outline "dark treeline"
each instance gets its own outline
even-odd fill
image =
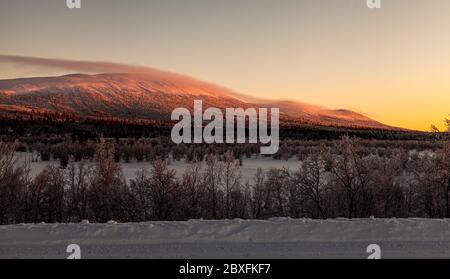
[[[188,161],[204,160],[205,154],[212,153],[219,155],[231,150],[236,158],[241,160],[245,157],[257,156],[260,146],[256,144],[216,144],[212,146],[207,144],[187,144],[175,145],[170,138],[171,128],[173,123],[149,121],[135,121],[116,119],[82,119],[74,115],[64,115],[57,113],[43,112],[34,114],[18,113],[0,116],[0,141],[7,142],[16,142],[16,151],[36,153],[36,160],[48,161],[53,160],[59,160],[62,167],[66,167],[71,157],[76,162],[83,160],[92,160],[95,155],[95,147],[101,138],[113,139],[115,150],[114,158],[116,162],[145,161],[151,162],[157,158],[166,158],[171,155],[175,160],[183,158]],[[394,130],[358,129],[301,125],[296,125],[285,123],[280,129],[280,151],[272,156],[275,159],[297,158],[301,160],[309,155],[312,151],[317,152],[321,145],[329,146],[344,136],[355,137],[367,140],[365,144],[370,145],[371,150],[365,149],[369,153],[375,153],[382,155],[393,152],[397,148],[421,151],[438,149],[440,145],[436,143],[436,139],[443,141],[448,140],[448,133],[429,133],[398,131]]]
[[[127,181],[123,174],[116,155],[118,147],[113,139],[92,143],[93,161],[88,161],[82,157],[77,163],[71,154],[65,168],[49,167],[35,177],[31,177],[28,167],[17,163],[14,155],[17,147],[10,143],[0,143],[0,224],[31,222],[78,222],[85,219],[95,222],[105,222],[112,220],[123,222],[134,222],[156,220],[184,220],[196,218],[212,219],[235,218],[251,218],[262,219],[274,217],[313,218],[333,218],[337,217],[360,218],[373,216],[378,217],[416,217],[439,218],[450,217],[450,143],[437,141],[433,151],[413,152],[401,146],[389,149],[389,152],[371,152],[381,147],[365,140],[345,137],[341,140],[324,142],[310,150],[301,160],[297,170],[273,169],[266,172],[259,170],[255,176],[248,179],[243,178],[238,160],[231,149],[222,153],[205,152],[200,162],[195,158],[184,173],[178,175],[168,167],[167,157],[157,155],[149,161],[148,168],[140,171],[134,179]]]
[[[180,160],[187,160],[185,162],[204,161],[207,154],[222,156],[227,152],[232,152],[235,158],[241,162],[244,158],[269,157],[278,160],[285,160],[294,159],[303,160],[312,154],[318,153],[324,147],[329,148],[331,153],[339,151],[332,149],[336,141],[332,140],[282,140],[277,153],[272,155],[260,155],[260,144],[254,144],[173,144],[169,138],[165,137],[157,138],[139,138],[109,139],[110,144],[114,149],[114,161],[123,163],[138,162],[151,162],[158,158]],[[17,152],[27,152],[33,155],[33,161],[48,161],[57,160],[63,168],[67,167],[70,158],[76,162],[84,160],[92,161],[96,156],[95,150],[100,140],[91,140],[81,143],[67,138],[63,141],[50,139],[43,143],[31,136],[23,141],[15,140],[14,147]],[[386,140],[373,140],[359,139],[360,144],[366,147],[360,152],[366,155],[372,154],[382,156],[389,156],[407,150],[414,150],[418,152],[427,151],[435,151],[442,148],[445,144],[445,140],[429,140],[425,141],[411,140],[398,141]]]
[[[143,138],[170,137],[171,129],[173,126],[173,122],[161,121],[135,121],[119,119],[82,119],[66,116],[62,118],[54,113],[47,116],[38,117],[34,114],[27,117],[20,114],[18,115],[7,117],[0,115],[0,139],[3,141],[14,141],[17,139],[23,141],[31,136],[35,141],[39,141],[44,143],[48,141],[57,142],[65,141],[68,137],[74,142],[78,142],[83,143],[88,140],[97,140],[102,137],[119,139],[120,138],[132,138],[136,139]],[[280,129],[280,140],[338,140],[345,136],[355,137],[367,139],[390,140],[428,140],[434,137],[431,133],[395,130],[391,130],[352,128],[317,126],[305,124],[296,124],[282,123]]]
[[[117,119],[80,119],[75,116],[67,115],[62,116],[56,113],[45,113],[39,114],[20,114],[0,117],[0,141],[7,142],[16,142],[16,151],[36,153],[36,160],[48,161],[53,160],[59,160],[62,167],[66,167],[71,156],[76,163],[82,160],[92,160],[95,155],[95,147],[101,138],[108,138],[113,140],[115,149],[115,162],[146,161],[150,162],[158,158],[166,158],[171,155],[175,160],[183,158],[188,161],[204,160],[205,154],[210,153],[222,155],[230,149],[239,161],[244,157],[257,156],[260,146],[256,144],[216,144],[212,145],[204,144],[186,144],[176,145],[170,140],[171,123],[163,122],[149,122],[129,121]],[[317,152],[321,145],[329,146],[344,136],[355,137],[367,140],[365,144],[371,147],[365,151],[369,153],[376,153],[380,155],[391,153],[397,148],[421,151],[426,150],[434,150],[441,147],[435,140],[446,141],[449,134],[443,133],[430,133],[380,130],[372,129],[357,129],[300,125],[290,125],[286,123],[280,129],[280,151],[272,156],[275,159],[297,158],[301,160],[312,152]]]

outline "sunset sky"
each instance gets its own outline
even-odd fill
[[[0,54],[24,56],[124,63],[152,67],[185,74],[231,88],[242,93],[259,97],[291,99],[332,108],[344,108],[358,111],[386,124],[413,129],[428,130],[432,123],[442,128],[444,118],[450,114],[450,0],[382,0],[382,9],[367,9],[366,0],[125,0],[82,0],[82,9],[68,9],[64,0],[0,0]],[[66,71],[0,62],[0,79],[20,77],[66,74]]]

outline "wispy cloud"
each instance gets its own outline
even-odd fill
[[[42,67],[42,68],[84,73],[127,73],[156,75],[160,78],[169,75],[173,76],[175,74],[153,68],[116,63],[95,61],[86,61],[62,59],[25,56],[4,55],[0,55],[0,63],[11,63],[23,66]],[[180,77],[189,78],[189,77],[177,74]]]

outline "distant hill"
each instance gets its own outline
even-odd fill
[[[203,107],[233,108],[264,107],[276,107],[280,108],[282,122],[313,125],[341,127],[385,129],[391,130],[396,128],[385,125],[358,113],[347,110],[331,110],[320,107],[292,101],[270,101],[253,98],[216,85],[180,75],[164,72],[153,71],[152,73],[138,74],[98,74],[94,75],[76,74],[54,77],[41,77],[4,80],[0,80],[0,111],[17,112],[52,112],[76,115],[80,117],[113,118],[132,120],[168,120],[173,109],[179,107],[184,107],[192,109],[194,100],[199,99],[203,100]]]

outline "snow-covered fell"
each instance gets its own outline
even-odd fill
[[[216,85],[181,75],[155,70],[144,73],[122,74],[98,74],[94,75],[80,74],[75,74],[56,77],[43,77],[6,80],[0,80],[0,111],[13,111],[28,112],[32,111],[53,112],[89,117],[111,117],[136,120],[169,120],[173,109],[181,107],[192,109],[195,100],[202,99],[204,108],[213,107],[222,108],[275,107],[280,108],[281,120],[293,123],[328,126],[393,129],[361,114],[346,110],[332,110],[299,102],[287,101],[276,101],[253,98]]]

